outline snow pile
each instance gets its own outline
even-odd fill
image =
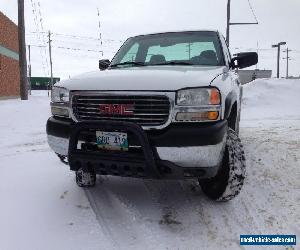
[[[300,119],[300,100],[299,96],[300,90],[300,80],[272,79],[261,79],[253,81],[253,82],[243,86],[243,95],[242,120],[262,120],[260,119],[269,120],[296,120]]]

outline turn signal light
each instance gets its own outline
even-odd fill
[[[51,107],[51,111],[52,115],[57,116],[65,117],[69,117],[69,113],[68,109],[64,108],[56,107]]]
[[[218,89],[213,88],[212,90],[211,88],[210,99],[210,104],[215,105],[221,104],[220,103],[220,94],[218,90]]]
[[[181,112],[177,113],[176,118],[177,121],[210,121],[217,120],[219,116],[219,112],[215,111],[208,111],[204,112]]]
[[[208,120],[217,120],[219,115],[220,114],[216,111],[211,111],[209,112],[208,113]]]

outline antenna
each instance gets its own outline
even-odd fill
[[[99,8],[97,8],[98,17],[98,21],[99,35],[100,47],[102,54],[102,58],[103,56],[103,44],[102,39],[101,28],[101,24],[100,13]]]

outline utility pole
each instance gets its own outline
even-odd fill
[[[53,85],[53,76],[52,61],[52,57],[51,44],[52,40],[51,39],[51,33],[49,30],[48,35],[48,41],[49,49],[50,65],[50,74],[51,74],[50,78],[51,76],[50,81],[50,89],[52,89]]]
[[[286,58],[282,58],[285,59],[286,59],[286,79],[288,79],[289,75],[289,60],[291,60],[289,56],[289,52],[293,50],[289,50],[287,47],[286,51],[282,51],[285,52],[286,52]]]
[[[251,5],[249,1],[249,4],[250,8],[254,17],[256,21],[256,22],[238,23],[236,23],[230,22],[231,12],[231,0],[228,0],[227,5],[227,20],[226,37],[227,44],[229,47],[230,43],[230,26],[233,25],[249,25],[258,24],[258,21]]]
[[[25,30],[24,9],[24,0],[18,0],[18,30],[19,50],[19,58],[20,78],[20,94],[21,100],[28,100],[28,89],[27,68],[26,54],[25,35]]]
[[[227,5],[227,22],[226,37],[227,44],[229,47],[230,37],[230,25],[231,9],[231,0],[228,0]]]
[[[28,45],[28,55],[29,63],[28,67],[29,75],[28,84],[29,82],[29,93],[31,96],[31,47],[32,46]]]
[[[259,42],[257,40],[257,54],[259,54]],[[256,64],[256,69],[258,69],[258,65],[259,63]]]
[[[286,45],[286,42],[279,42],[278,44],[272,45],[272,48],[277,48],[277,78],[281,77],[280,76],[280,53],[281,49],[280,51],[281,46]]]

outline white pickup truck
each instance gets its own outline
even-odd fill
[[[111,61],[107,60],[99,60],[99,71],[84,74],[55,84],[52,90],[51,110],[52,114],[47,123],[48,142],[50,146],[63,162],[69,165],[71,170],[76,171],[76,183],[82,187],[95,186],[96,175],[111,175],[123,177],[151,178],[156,179],[179,179],[192,178],[197,179],[204,193],[213,200],[227,201],[239,194],[245,178],[245,161],[243,148],[238,137],[241,102],[241,86],[235,69],[248,67],[256,64],[258,59],[257,52],[239,53],[236,57],[232,58],[223,36],[217,31],[181,31],[141,35],[128,38]]]

